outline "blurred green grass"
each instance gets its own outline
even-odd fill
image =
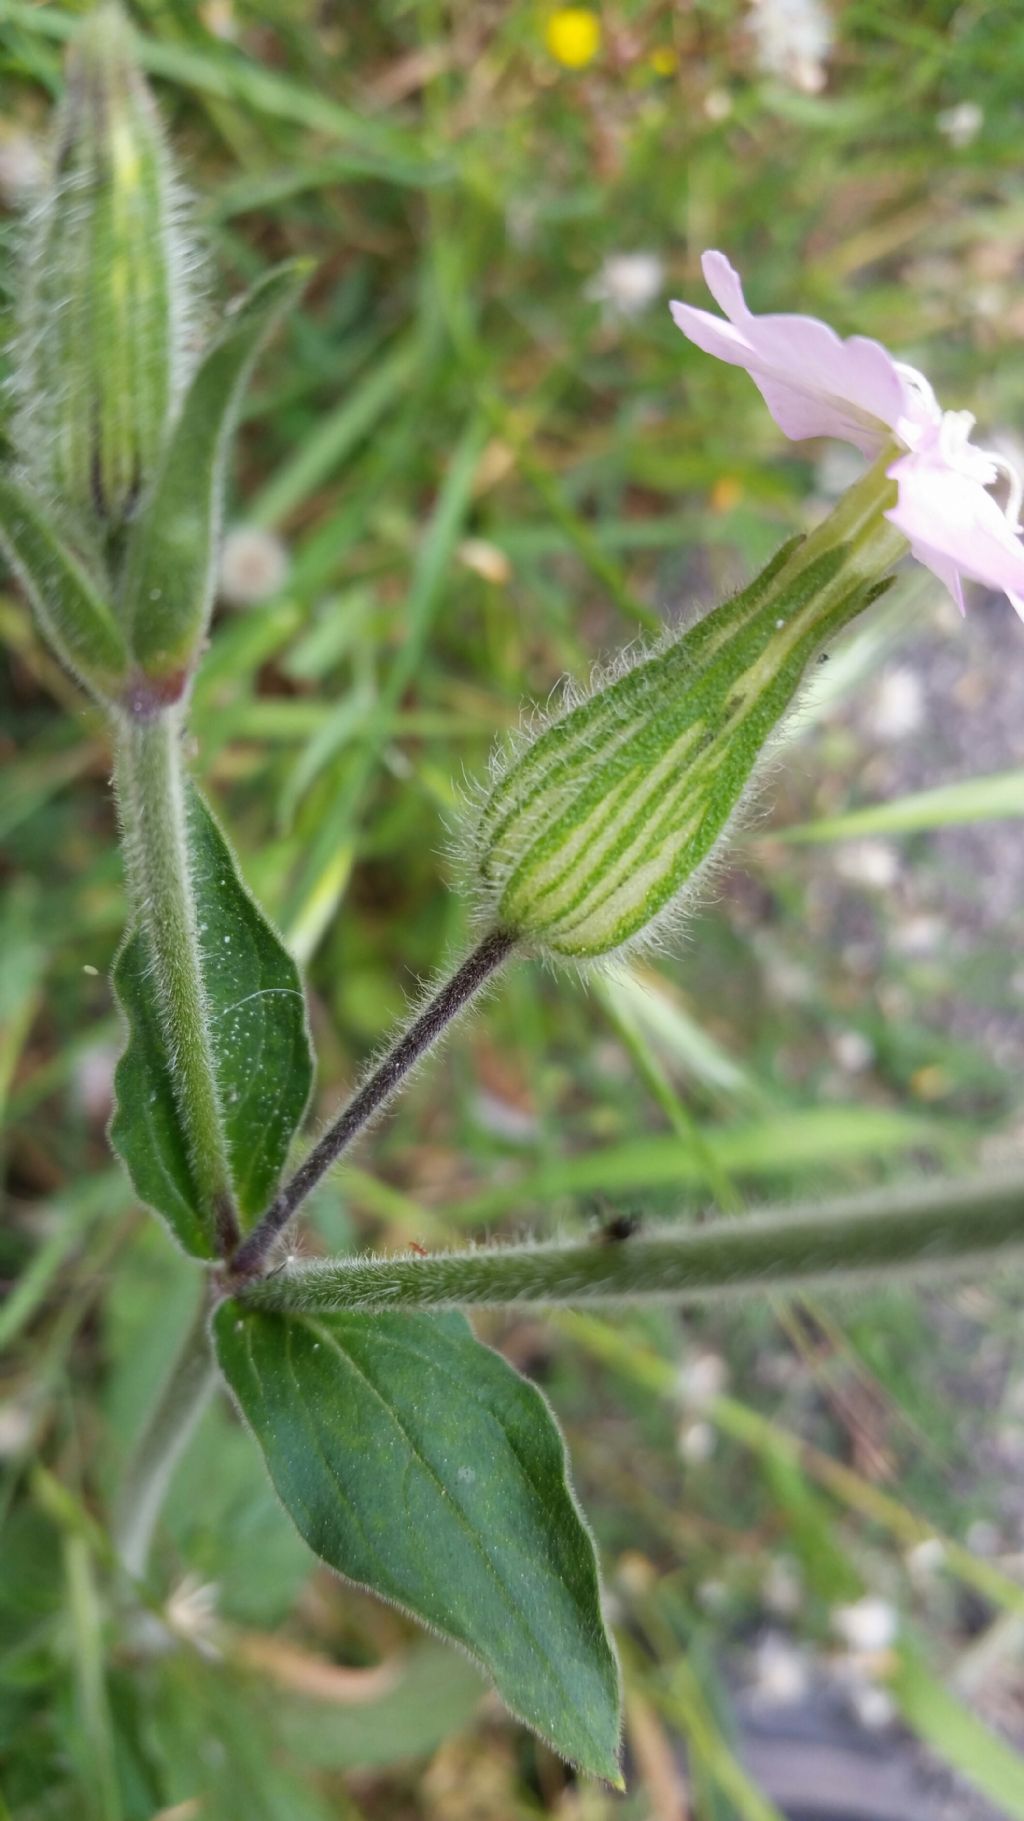
[[[561,69],[545,44],[543,11],[521,0],[464,10],[421,0],[334,10],[303,0],[153,0],[132,10],[193,192],[218,298],[288,252],[318,260],[307,300],[262,363],[235,478],[232,519],[282,538],[290,574],[271,600],[221,612],[194,704],[195,764],[236,840],[244,872],[308,963],[324,1111],[467,927],[446,854],[465,776],[480,776],[492,741],[559,680],[747,577],[836,480],[821,450],[784,445],[744,378],[688,351],[664,309],[670,295],[700,298],[699,251],[722,244],[745,275],[754,307],[816,311],[842,331],[874,334],[928,372],[942,397],[1012,442],[1024,405],[1019,160],[1024,41],[1012,6],[837,4],[824,89],[809,94],[759,70],[747,9],[725,1],[605,7],[601,51],[584,70]],[[111,1600],[102,1524],[112,1477],[189,1312],[192,1276],[135,1210],[102,1141],[115,1022],[105,978],[124,917],[103,730],[41,646],[10,583],[0,593],[5,672],[0,1081],[11,1214],[1,1245],[6,1538],[1,1573],[0,1790],[16,1816],[351,1816],[668,1815],[649,1741],[686,1735],[699,1820],[769,1813],[738,1767],[724,1682],[765,1625],[828,1655],[832,1608],[872,1589],[905,1615],[891,1688],[910,1725],[1012,1814],[1015,1782],[969,1712],[951,1727],[939,1682],[1004,1718],[989,1686],[960,1673],[985,1642],[997,1667],[1015,1660],[1020,1595],[964,1538],[1012,1555],[1022,1515],[1004,1486],[1023,1362],[1012,1286],[928,1300],[881,1294],[842,1308],[589,1325],[492,1324],[488,1334],[544,1381],[566,1425],[629,1654],[636,1774],[626,1805],[572,1782],[479,1699],[462,1663],[309,1567],[227,1413],[210,1416],[169,1503],[159,1561],[172,1615],[128,1627]],[[525,967],[514,974],[317,1202],[317,1244],[398,1246],[456,1231],[580,1230],[610,1204],[674,1214],[847,1186],[1019,1149],[1021,984],[1013,927],[985,868],[1014,881],[1022,762],[1012,629],[990,603],[961,631],[930,587],[908,577],[894,605],[835,655],[734,859],[678,949],[640,970],[647,987],[591,992]],[[0,0],[1,159],[43,132],[73,11]],[[895,666],[925,679],[917,762],[879,762],[869,711]],[[679,1369],[707,1349],[728,1361],[737,1398],[687,1413],[673,1391]],[[659,259],[657,293],[634,314],[610,301],[617,255]],[[906,1555],[934,1527],[948,1538],[947,1572],[922,1581]],[[395,1673],[386,1694],[328,1674],[378,1664]],[[0,294],[8,304],[20,224],[5,214]],[[796,1578],[796,1605],[780,1615],[768,1596],[781,1564]],[[951,144],[949,110],[978,108],[975,137]],[[843,874],[852,836],[889,843]],[[988,845],[944,845],[954,823]],[[214,1582],[217,1626],[196,1590]]]

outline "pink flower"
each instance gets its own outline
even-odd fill
[[[990,588],[1003,590],[1020,616],[1024,619],[1024,552],[1015,523],[1021,500],[1019,479],[1006,461],[976,448],[968,441],[973,419],[969,413],[947,413],[923,435],[912,450],[895,461],[886,472],[898,483],[898,504],[885,514],[908,539],[913,555],[940,578],[963,613],[962,577],[966,576]],[[1005,513],[987,489],[1002,476],[1009,476],[1010,495]]]
[[[1022,487],[1005,459],[977,448],[968,441],[973,419],[966,413],[942,413],[927,380],[872,339],[856,336],[844,340],[819,319],[798,315],[754,315],[746,305],[739,276],[722,253],[709,250],[701,261],[706,283],[726,319],[682,303],[671,304],[673,318],[684,334],[704,351],[748,370],[781,430],[793,440],[830,435],[852,443],[871,460],[890,447],[894,458],[886,473],[897,484],[898,500],[886,515],[906,537],[916,558],[935,572],[963,612],[962,576],[1004,591],[1024,619],[1024,551],[1017,522]],[[1001,477],[1009,480],[1005,512],[987,489]]]

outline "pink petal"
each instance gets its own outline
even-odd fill
[[[971,578],[994,590],[1003,590],[1024,618],[1024,546],[995,500],[975,478],[946,464],[932,442],[898,459],[887,472],[898,483],[898,501],[886,515],[908,539],[915,556],[938,575],[962,607],[958,576]],[[950,579],[951,568],[958,573],[955,585]]]
[[[745,319],[753,321],[753,317],[746,303],[740,278],[727,256],[717,250],[708,250],[702,255],[701,264],[702,274],[708,289],[714,300],[729,319],[735,323]]]
[[[961,616],[966,618],[966,606],[961,575],[955,563],[919,541],[911,541],[911,553],[918,562],[930,569],[951,596]]]
[[[685,335],[706,352],[748,370],[781,430],[794,441],[816,436],[833,436],[851,442],[869,458],[881,451],[901,417],[917,417],[923,408],[886,350],[876,341],[857,336],[845,341],[819,319],[798,315],[756,315],[747,308],[738,274],[721,252],[706,252],[701,264],[709,290],[725,312],[728,321],[680,302],[670,305],[675,322]]]

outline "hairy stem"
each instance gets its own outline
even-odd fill
[[[781,1215],[762,1214],[700,1228],[668,1229],[650,1237],[516,1246],[415,1257],[344,1259],[296,1266],[242,1289],[244,1302],[261,1308],[297,1311],[415,1309],[522,1303],[564,1305],[595,1302],[690,1301],[784,1289],[819,1281],[833,1288],[945,1267],[968,1268],[1024,1255],[1024,1177],[1000,1181],[917,1186],[901,1191],[889,1190]]]
[[[118,730],[116,780],[133,914],[144,936],[156,986],[172,1070],[175,1098],[188,1145],[191,1168],[216,1250],[224,1256],[239,1237],[213,1062],[193,888],[191,880],[180,747],[181,725],[178,711],[165,710],[148,718],[122,720]]]
[[[216,1372],[206,1330],[208,1312],[204,1295],[130,1456],[116,1500],[113,1529],[115,1548],[130,1576],[140,1580],[145,1574],[154,1528],[173,1472],[215,1386]]]
[[[487,935],[420,1012],[349,1101],[235,1255],[231,1267],[235,1279],[258,1277],[265,1267],[274,1244],[286,1228],[296,1210],[361,1131],[386,1107],[412,1068],[435,1045],[455,1018],[468,1006],[513,951],[516,937],[500,928]]]

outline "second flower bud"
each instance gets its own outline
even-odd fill
[[[26,470],[43,493],[57,496],[79,521],[109,533],[131,516],[152,470],[186,376],[186,343],[194,252],[182,234],[176,184],[151,96],[135,62],[131,29],[119,6],[107,0],[82,24],[68,53],[66,90],[57,119],[52,178],[35,223],[21,308],[19,444]]]

